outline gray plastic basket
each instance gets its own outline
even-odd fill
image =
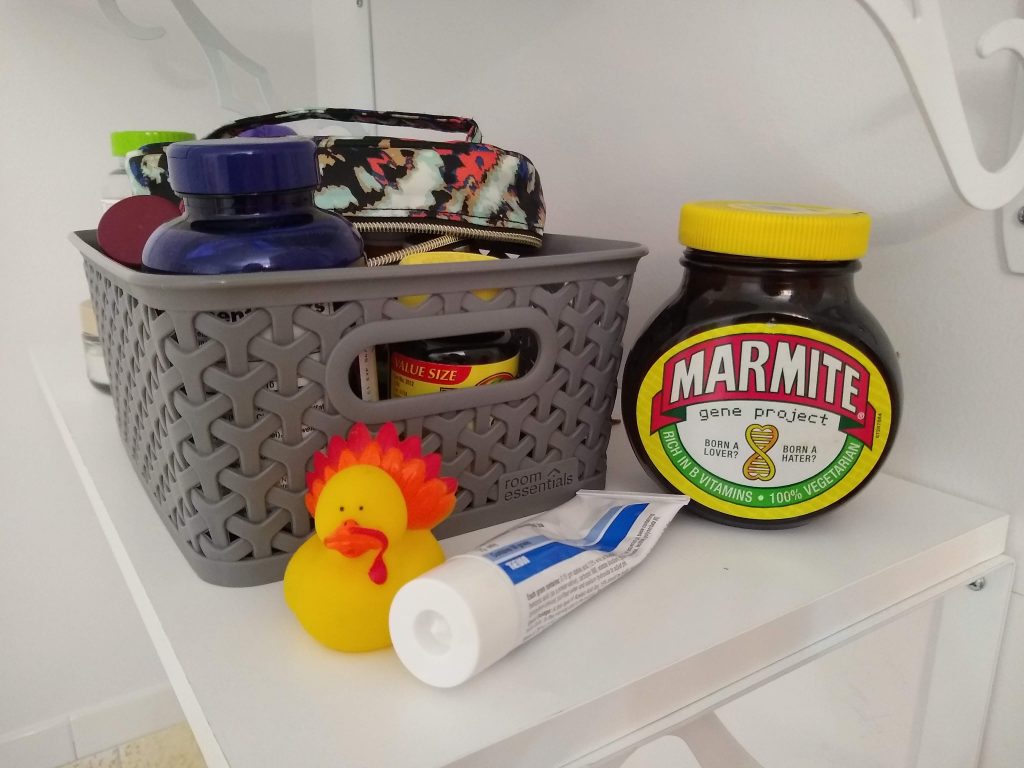
[[[203,276],[154,275],[128,269],[101,254],[92,231],[71,235],[81,252],[100,329],[122,441],[140,479],[184,555],[201,579],[226,586],[248,586],[281,579],[288,557],[312,531],[304,501],[306,473],[313,453],[359,420],[373,428],[394,421],[401,434],[422,436],[424,450],[441,452],[444,473],[459,479],[456,510],[435,532],[448,537],[530,514],[561,503],[581,488],[604,487],[606,454],[632,276],[645,248],[633,243],[548,234],[539,255],[510,260],[444,265]],[[521,379],[488,386],[396,400],[364,402],[352,391],[347,373],[361,351],[373,345],[514,328],[529,329],[538,339],[536,362]],[[423,294],[431,298],[412,308],[395,297]],[[500,289],[490,301],[479,298],[474,289]]]

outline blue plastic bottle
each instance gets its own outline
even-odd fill
[[[177,142],[166,149],[171,187],[183,199],[184,215],[159,227],[146,243],[142,259],[148,269],[171,273],[206,274],[343,267],[361,258],[363,251],[362,237],[345,219],[317,209],[312,198],[319,179],[314,142],[304,137],[278,138],[209,140]]]

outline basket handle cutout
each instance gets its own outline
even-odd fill
[[[352,420],[375,424],[439,414],[518,400],[536,393],[552,375],[558,351],[556,330],[548,316],[536,308],[512,308],[495,311],[399,320],[374,321],[355,328],[341,339],[331,353],[326,366],[326,395],[337,410]],[[362,400],[351,388],[348,375],[351,365],[362,351],[376,345],[488,332],[520,329],[531,331],[537,339],[537,357],[532,367],[524,376],[511,381],[482,386],[405,398],[370,402]]]

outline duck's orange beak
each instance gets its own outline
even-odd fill
[[[374,549],[385,550],[388,545],[387,536],[381,531],[376,529],[361,527],[353,520],[348,520],[343,523],[324,539],[324,545],[339,552],[344,556],[354,558]]]
[[[368,577],[373,583],[380,585],[386,582],[388,574],[383,557],[389,543],[386,535],[381,531],[376,529],[361,527],[353,520],[347,520],[323,540],[325,546],[335,550],[347,557],[354,558],[374,549],[380,550],[376,556],[368,572]]]

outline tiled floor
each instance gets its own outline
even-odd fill
[[[186,723],[181,723],[168,729],[154,733],[103,752],[83,758],[62,768],[205,768],[205,764],[191,731]]]

